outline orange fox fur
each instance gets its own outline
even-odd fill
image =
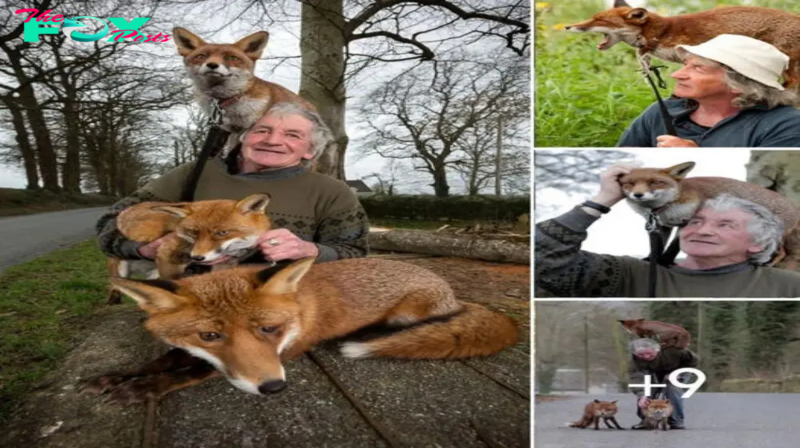
[[[679,326],[658,321],[654,321],[642,319],[634,319],[630,320],[618,320],[628,332],[640,338],[649,338],[657,340],[661,342],[662,347],[668,347],[687,348],[691,342],[691,335],[687,330]]]
[[[123,383],[142,372],[125,375],[107,375],[90,382],[89,390],[99,393],[122,387],[118,394],[134,401],[145,396],[157,396],[219,374],[224,374],[234,386],[249,393],[262,394],[279,391],[287,386],[283,363],[302,354],[319,342],[340,337],[377,324],[390,325],[391,333],[361,342],[346,342],[341,349],[344,356],[358,358],[377,356],[416,359],[462,358],[496,353],[517,343],[517,329],[510,318],[475,304],[458,301],[447,282],[426,269],[402,262],[370,258],[348,259],[314,265],[309,257],[283,268],[245,267],[193,276],[175,281],[112,279],[114,286],[131,297],[150,315],[144,326],[156,337],[210,363],[216,371],[200,370],[197,375],[167,374],[174,381],[167,381],[162,373],[146,388],[139,379],[134,394]]]
[[[629,173],[620,177],[619,182],[629,204],[637,213],[646,216],[650,210],[656,210],[656,214],[663,226],[672,227],[681,225],[690,219],[705,200],[723,193],[729,194],[761,205],[773,212],[785,224],[782,252],[772,263],[781,262],[782,266],[795,267],[800,260],[800,208],[792,201],[775,192],[754,184],[723,177],[684,177],[695,166],[695,162],[687,162],[666,168],[635,168]]]
[[[787,86],[797,86],[800,81],[800,36],[797,32],[800,27],[800,15],[778,10],[760,7],[740,6],[723,7],[696,13],[665,17],[643,8],[632,8],[623,1],[617,1],[614,8],[596,14],[588,20],[567,26],[567,30],[577,32],[601,32],[606,37],[598,46],[598,50],[606,50],[621,41],[637,48],[640,56],[650,54],[665,61],[682,62],[676,49],[677,45],[698,45],[722,34],[736,34],[752,37],[774,45],[790,58],[789,68],[784,75]]]
[[[615,417],[618,411],[617,404],[617,400],[611,401],[601,401],[596,399],[585,406],[583,415],[579,421],[572,422],[568,426],[584,429],[594,424],[594,430],[599,430],[599,423],[601,418],[608,428],[613,429],[623,429],[618,423]]]
[[[144,202],[123,210],[117,218],[117,227],[126,238],[139,242],[150,242],[172,233],[158,249],[154,265],[161,279],[173,279],[181,276],[189,264],[217,262],[213,269],[227,268],[251,253],[260,235],[271,228],[271,221],[264,211],[271,198],[266,194],[254,194],[239,201],[227,200],[216,200],[187,203],[166,203]],[[112,258],[108,261],[111,276],[127,278],[133,274],[144,274],[151,278],[155,277],[152,263],[146,260],[129,261]],[[112,293],[109,302],[118,302],[118,295]]]
[[[674,410],[673,406],[668,399],[652,399],[648,404],[642,411],[642,412],[645,417],[644,424],[651,429],[662,429],[668,432],[669,428],[669,424],[668,421]]]

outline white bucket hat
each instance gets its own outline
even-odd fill
[[[780,90],[785,90],[778,80],[788,67],[789,57],[774,46],[763,41],[742,35],[723,34],[698,45],[677,45],[678,48],[698,56],[724,64],[740,74],[748,78],[770,87]]]

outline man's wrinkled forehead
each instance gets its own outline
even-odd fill
[[[694,215],[692,219],[698,219],[709,220],[717,222],[747,223],[752,217],[752,215],[741,209],[737,208],[731,208],[724,210],[717,210],[707,207],[700,208]]]
[[[679,53],[681,57],[684,65],[699,65],[707,67],[718,68],[725,67],[721,63],[702,57],[698,56],[680,48]]]

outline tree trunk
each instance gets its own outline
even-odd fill
[[[433,176],[434,180],[433,186],[436,197],[449,197],[449,186],[447,180],[446,170],[444,164],[438,164],[434,166]]]
[[[37,158],[44,188],[51,191],[56,192],[60,191],[58,176],[58,170],[57,159],[43,113],[36,98],[31,84],[27,83],[27,78],[21,78],[19,82],[23,83],[23,87],[19,91],[21,104],[25,109],[34,137],[36,144],[36,148]]]
[[[345,109],[346,103],[344,74],[345,70],[344,57],[345,39],[343,32],[345,24],[343,13],[343,0],[307,0],[302,3],[301,48],[301,66],[302,74],[299,94],[315,105],[321,116],[334,134],[335,143],[327,146],[318,161],[317,170],[341,180],[345,180],[344,159],[348,141],[345,129]]]
[[[64,190],[73,193],[80,193],[81,170],[80,159],[80,122],[77,113],[75,99],[69,94],[64,100],[64,105],[63,114],[65,122],[66,132],[66,151],[65,162],[63,166],[62,179]]]
[[[458,257],[490,261],[522,264],[526,265],[530,263],[530,246],[527,244],[512,242],[500,239],[489,239],[484,237],[472,235],[457,235],[425,231],[403,230],[393,230],[389,231],[371,231],[369,235],[369,244],[371,248],[379,250],[396,251]]]
[[[15,132],[15,138],[22,157],[27,183],[26,189],[39,189],[39,177],[37,169],[37,161],[35,151],[31,145],[22,110],[14,103],[10,101],[4,101],[10,112],[12,117],[12,122]]]

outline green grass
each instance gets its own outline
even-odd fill
[[[5,188],[0,188],[0,216],[13,216],[81,208],[104,206],[114,203],[117,198],[95,194],[82,194],[54,193],[43,190],[32,190]]]
[[[572,33],[562,30],[563,26],[586,20],[594,14],[605,9],[602,0],[565,0],[557,2],[536,4],[535,93],[535,147],[614,147],[627,126],[655,100],[652,90],[639,72],[634,49],[625,43],[619,43],[607,51],[597,51],[596,46],[604,37],[598,33]],[[650,9],[662,15],[673,15],[708,10],[720,5],[737,5],[743,2],[732,0],[721,1],[703,0],[657,0],[650,2]],[[784,0],[763,0],[752,3],[757,5],[800,12],[800,2]],[[669,66],[661,72],[669,87],[660,91],[662,97],[668,97],[674,85],[669,75],[680,64],[666,63],[653,59],[654,64]]]
[[[10,268],[0,275],[0,422],[4,421],[22,397],[31,392],[35,386],[80,339],[86,319],[96,307],[105,301],[107,289],[105,259],[93,240],[48,254],[31,262]]]

